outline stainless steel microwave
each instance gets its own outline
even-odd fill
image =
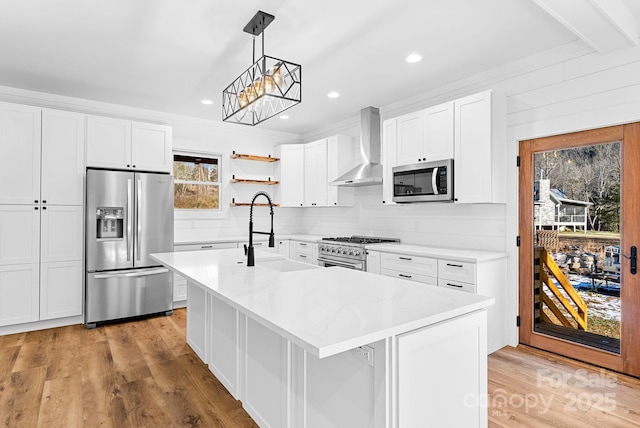
[[[392,167],[393,179],[393,201],[399,203],[425,202],[440,201],[453,201],[453,159],[442,160],[444,161],[423,162],[414,164]]]

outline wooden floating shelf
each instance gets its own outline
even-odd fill
[[[254,184],[274,185],[279,184],[279,181],[271,180],[265,180],[245,179],[233,179],[232,178],[231,183]]]
[[[249,206],[252,204],[248,202],[238,203],[240,202],[232,202],[234,203],[230,203],[231,208],[232,207],[245,206]],[[263,207],[267,207],[270,205],[267,203],[254,203],[254,206]],[[274,207],[278,207],[281,206],[277,203],[274,203],[273,205]]]
[[[275,162],[280,160],[280,158],[276,158],[269,156],[263,156],[244,154],[236,154],[235,152],[231,154],[231,159],[239,159],[256,161],[269,162]]]

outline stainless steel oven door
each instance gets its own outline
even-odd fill
[[[331,259],[323,257],[318,257],[317,261],[319,266],[326,267],[339,267],[351,269],[355,270],[364,271],[365,269],[365,262],[356,260],[349,260],[347,259],[338,261]]]

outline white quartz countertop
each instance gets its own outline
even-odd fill
[[[283,260],[282,255],[256,250],[254,267],[247,267],[243,249],[230,249],[152,254],[152,258],[214,294],[218,298],[270,329],[320,358],[327,357],[370,343],[488,307],[494,303],[494,299],[469,293],[426,285],[370,273],[340,268],[322,268],[308,264],[308,269],[284,272],[266,266],[269,260]]]
[[[488,261],[508,257],[507,253],[482,250],[464,249],[459,249],[440,247],[432,247],[419,245],[401,244],[375,244],[366,246],[367,250],[393,253],[436,258],[441,259],[453,259],[458,261],[475,263],[484,261]]]

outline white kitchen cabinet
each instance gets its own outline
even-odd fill
[[[39,319],[44,320],[67,317],[82,315],[83,305],[83,264],[81,260],[70,261],[51,263],[42,263],[40,270],[40,310]]]
[[[438,260],[432,258],[408,255],[402,255],[382,252],[381,256],[380,265],[380,271],[382,275],[395,277],[434,286],[438,286]]]
[[[204,289],[188,281],[187,286],[187,303],[189,310],[187,316],[187,343],[205,364],[208,360],[206,352],[207,346],[207,318],[208,296]]]
[[[41,234],[40,251],[40,259],[41,263],[72,261],[81,261],[83,254],[83,225],[84,211],[82,206],[47,206],[42,208],[40,215],[40,230]]]
[[[462,203],[504,203],[506,195],[505,170],[506,136],[506,99],[504,95],[490,90],[455,100],[455,131],[454,180],[455,202]]]
[[[242,404],[259,426],[270,427],[287,427],[287,416],[289,412],[288,390],[290,363],[291,357],[288,342],[275,332],[263,326],[250,318],[246,317],[244,349],[246,353],[245,358],[243,394]]]
[[[280,146],[280,205],[283,207],[302,207],[304,203],[304,162],[305,146],[301,144],[290,144]]]
[[[451,159],[454,157],[454,102],[452,101],[425,109],[424,114],[424,137],[423,160],[432,161]]]
[[[0,266],[27,264],[39,264],[40,252],[40,210],[38,206],[34,205],[0,205]]]
[[[445,288],[487,296],[495,298],[495,304],[487,309],[487,324],[489,333],[488,342],[488,352],[492,353],[506,345],[506,334],[503,327],[508,324],[506,318],[506,258],[495,258],[473,262],[466,260],[460,260],[450,256],[439,258],[418,256],[413,254],[391,253],[380,251],[380,274]]]
[[[277,240],[278,249],[278,253],[282,255],[289,260],[290,256],[290,240],[279,240],[278,242]]]
[[[138,122],[132,122],[132,150],[131,155],[133,167],[137,170],[148,171],[173,172],[172,145],[172,128],[169,126]]]
[[[74,205],[79,206],[83,205],[84,193],[83,179],[85,172],[85,131],[86,115],[77,113],[47,109],[42,110],[42,142],[41,157],[42,169],[40,197],[43,204],[52,205]]]
[[[382,130],[382,148],[383,180],[383,204],[396,204],[393,200],[393,179],[392,168],[397,166],[397,121],[395,118],[383,121]]]
[[[39,319],[39,264],[28,264],[0,266],[0,326],[4,326],[36,321]]]
[[[309,242],[303,241],[290,240],[290,257],[292,260],[310,264],[317,264],[318,248],[318,244]]]
[[[99,167],[119,169],[131,169],[131,121],[120,119],[96,116],[89,115],[87,121],[86,165],[90,167]]]
[[[424,155],[423,151],[424,147],[424,110],[422,110],[406,114],[397,118],[397,132],[396,151],[397,165],[403,165],[416,163],[422,161]]]
[[[207,293],[208,303],[208,309],[207,328],[209,328],[208,336],[208,361],[209,369],[225,387],[231,395],[236,396],[239,390],[239,381],[240,373],[238,344],[240,343],[239,326],[240,314],[236,309],[214,297],[211,293]]]
[[[352,137],[344,135],[335,135],[327,139],[327,179],[329,183],[335,180],[350,170],[354,166],[353,156],[354,150]],[[327,190],[327,206],[354,206],[354,188],[350,187],[328,185]]]
[[[453,319],[444,324],[427,327],[400,335],[397,340],[397,386],[398,406],[395,415],[397,427],[414,427],[425,426],[425,419],[429,417],[431,426],[472,427],[483,428],[487,426],[487,406],[477,405],[476,401],[487,396],[487,356],[486,340],[487,336],[485,312],[478,312]],[[453,370],[443,370],[443,367],[456,368]],[[435,389],[427,386],[439,385]],[[469,403],[463,407],[459,403]]]
[[[381,253],[377,251],[366,250],[366,268],[367,272],[378,274],[381,274]]]
[[[162,125],[133,122],[128,120],[94,116],[89,116],[87,122],[87,146],[86,165],[90,167],[96,167],[145,171],[172,172],[171,143],[171,127]]]
[[[327,140],[323,139],[312,143],[305,144],[304,149],[304,207],[327,206],[328,185],[327,166]]]
[[[40,170],[41,128],[41,109],[33,107],[6,103],[0,103],[0,204],[29,204],[38,203],[40,199]]]

